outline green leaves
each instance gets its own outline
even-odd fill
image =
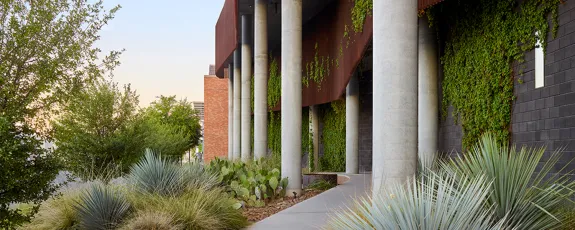
[[[351,15],[353,27],[353,30],[357,33],[363,32],[363,28],[366,17],[372,15],[373,4],[372,0],[354,0],[354,5],[352,9],[351,10]],[[346,37],[345,34],[344,37]]]
[[[444,71],[442,86],[443,91],[442,112],[443,117],[448,116],[448,107],[453,106],[453,118],[462,126],[464,135],[463,140],[464,148],[471,147],[483,133],[491,132],[498,141],[508,141],[512,107],[514,82],[513,71],[522,72],[521,67],[513,70],[514,62],[523,63],[524,53],[534,48],[536,43],[535,31],[540,31],[543,47],[547,46],[545,40],[549,31],[549,24],[547,18],[551,13],[554,22],[553,33],[557,31],[557,7],[561,0],[529,0],[518,3],[514,0],[480,0],[478,1],[447,1],[432,8],[427,12],[432,24],[444,24],[449,25],[450,30],[446,36],[445,52],[441,58]]]

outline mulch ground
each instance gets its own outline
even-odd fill
[[[251,222],[256,222],[264,219],[272,215],[290,207],[298,203],[315,196],[315,195],[319,194],[324,191],[316,190],[306,190],[303,196],[299,196],[296,198],[292,198],[286,197],[282,199],[279,199],[268,202],[265,207],[248,207],[243,209],[243,215]]]

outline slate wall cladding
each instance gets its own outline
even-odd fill
[[[359,78],[360,95],[359,96],[360,104],[359,127],[359,173],[372,173],[372,153],[373,117],[372,113],[373,93],[373,81],[372,72],[370,71],[368,72],[364,72]]]
[[[566,1],[559,6],[559,31],[554,39],[550,33],[545,56],[544,87],[535,89],[535,60],[534,51],[528,52],[525,57],[526,62],[516,67],[516,72],[523,74],[516,77],[514,90],[517,97],[513,104],[511,128],[512,132],[512,141],[519,146],[541,147],[546,145],[548,153],[564,147],[564,156],[556,169],[563,166],[575,157],[575,1]],[[575,169],[574,163],[568,169]],[[521,79],[522,83],[517,79]]]

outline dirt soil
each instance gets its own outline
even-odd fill
[[[306,190],[303,196],[299,196],[296,198],[290,198],[286,197],[282,199],[273,200],[269,202],[263,207],[248,207],[243,209],[243,215],[247,218],[249,222],[257,222],[266,218],[272,215],[290,207],[296,204],[312,197],[324,191],[321,190]]]

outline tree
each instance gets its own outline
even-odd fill
[[[146,116],[159,120],[163,124],[168,125],[181,132],[188,137],[188,144],[181,154],[193,147],[197,146],[201,137],[201,125],[200,127],[198,112],[193,107],[191,103],[184,99],[184,100],[177,101],[175,96],[160,96],[159,100],[152,102],[150,106],[145,110]]]
[[[136,162],[143,154],[145,146],[141,143],[146,137],[145,131],[137,123],[138,96],[135,91],[132,91],[129,85],[125,86],[122,91],[114,82],[101,81],[96,83],[70,101],[63,114],[53,123],[54,131],[53,135],[57,148],[56,153],[63,161],[67,169],[84,179],[92,179],[88,176],[98,176],[102,173],[110,173],[105,170],[118,169],[122,172],[127,172],[131,164]],[[86,169],[90,170],[85,174]]]
[[[51,182],[57,174],[56,163],[50,152],[41,149],[41,141],[48,138],[48,120],[59,112],[61,107],[87,84],[110,72],[118,64],[118,57],[121,52],[112,52],[102,59],[98,59],[99,50],[92,45],[99,39],[98,32],[112,18],[119,7],[112,8],[108,13],[103,8],[102,2],[88,4],[86,0],[0,0],[0,222],[0,229],[13,228],[28,220],[35,212],[41,200],[45,200],[55,189]],[[9,203],[32,202],[36,204],[31,214],[27,215],[9,209]]]

